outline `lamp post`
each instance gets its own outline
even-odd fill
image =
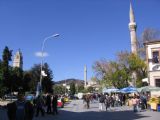
[[[41,65],[40,78],[39,86],[40,88],[39,87],[40,90],[38,91],[42,92],[42,81],[43,75],[41,74],[44,74],[43,69],[43,64],[44,50],[45,42],[49,39],[53,37],[58,37],[60,35],[58,34],[54,34],[50,36],[45,38],[43,41],[41,51],[41,56],[42,54],[41,58],[42,56]]]

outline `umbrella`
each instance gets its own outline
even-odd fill
[[[125,93],[133,93],[137,92],[137,88],[130,86],[129,87],[123,88],[118,92]]]
[[[149,86],[145,86],[137,89],[139,93],[140,92],[147,92],[156,91],[160,91],[160,87]]]
[[[103,93],[110,93],[114,92],[114,93],[118,91],[120,89],[113,88],[109,88],[111,89],[104,88],[103,91]]]

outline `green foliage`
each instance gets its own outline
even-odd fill
[[[6,46],[3,51],[2,60],[2,62],[0,59],[0,91],[1,93],[5,90],[10,91],[17,91],[20,89],[18,88],[23,88],[24,91],[35,91],[36,89],[37,84],[40,80],[40,71],[41,65],[39,64],[34,65],[29,71],[25,71],[23,74],[23,70],[19,68],[12,68],[9,64],[9,63],[12,59],[11,60],[12,54],[12,50],[11,50]],[[53,80],[53,75],[52,71],[47,63],[44,63],[43,68],[43,69],[47,75],[46,77],[43,77],[42,82],[42,88],[44,92],[53,92],[52,87],[53,83],[52,78]],[[2,92],[1,91],[2,89]]]
[[[83,93],[88,93],[88,92],[87,88],[84,88],[82,92]]]
[[[11,71],[10,87],[12,90],[13,91],[19,91],[20,88],[23,88],[23,70],[21,68],[15,67],[16,68],[11,68],[10,72]]]
[[[135,72],[137,76],[136,81],[137,86],[140,87],[142,84],[141,80],[147,76],[147,72],[146,70],[147,68],[145,63],[139,56],[132,54],[127,53],[129,52],[122,52],[117,55],[118,56],[118,60],[116,61],[108,61],[104,60],[98,61],[94,64],[93,69],[94,69],[96,73],[96,77],[100,80],[102,81],[100,82],[103,87],[109,87],[113,86],[116,88],[122,88],[128,86],[130,81],[131,81],[131,76],[133,72]]]
[[[84,85],[78,85],[76,86],[77,92],[78,93],[79,92],[83,92],[84,88]]]
[[[61,85],[55,85],[53,86],[53,92],[54,92],[54,94],[65,94],[65,87]],[[66,89],[67,90],[67,89]],[[67,91],[66,91],[67,92]]]
[[[35,91],[35,87],[37,83],[33,80],[32,79],[32,73],[29,71],[24,71],[23,80],[23,89],[26,91]]]
[[[2,61],[0,59],[0,85],[2,85],[2,71],[3,73],[2,68]]]
[[[10,88],[10,84],[11,74],[10,76],[11,71],[10,70],[9,61],[11,61],[12,54],[12,50],[8,50],[10,49],[6,46],[3,51],[2,60],[2,78],[4,87]]]
[[[46,62],[45,64],[44,62],[43,69],[47,75],[48,76],[43,77],[42,82],[42,86],[43,92],[52,92],[52,88],[53,82],[52,83],[53,75],[52,70],[50,69],[48,64]],[[32,83],[33,85],[36,84],[40,81],[40,75],[41,65],[39,64],[35,64],[31,69],[30,71],[32,80]],[[35,85],[33,89],[36,89],[36,87]]]
[[[52,78],[53,80],[53,74],[51,69],[50,69],[48,64],[46,62],[43,67],[43,69],[47,75],[45,78],[44,76],[42,81],[43,89],[45,92],[53,92],[52,87],[53,83]]]
[[[94,90],[95,89],[91,86],[87,88],[87,92],[92,93]]]
[[[75,83],[73,81],[70,85],[70,91],[71,95],[74,95],[76,92]]]
[[[5,88],[1,83],[0,86],[0,98],[4,98],[3,97],[5,94],[7,90],[6,86]]]

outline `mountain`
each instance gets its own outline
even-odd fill
[[[84,85],[84,80],[77,79],[72,78],[68,79],[57,81],[54,83],[58,85],[59,84],[65,84],[66,83],[68,85],[72,83],[73,82],[76,84],[80,85]]]

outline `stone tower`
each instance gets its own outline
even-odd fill
[[[130,3],[130,13],[129,11],[130,21],[129,26],[131,41],[131,52],[135,54],[137,54],[137,43],[136,30],[137,26],[135,20],[134,14],[131,2]]]
[[[87,85],[87,66],[85,64],[84,69],[84,87],[88,86]]]
[[[23,58],[22,54],[20,50],[18,50],[14,56],[13,63],[13,67],[17,67],[23,69]]]

